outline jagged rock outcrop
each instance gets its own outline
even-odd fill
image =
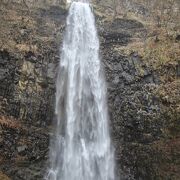
[[[147,37],[148,29],[143,23],[137,20],[124,17],[111,18],[108,13],[114,11],[109,7],[104,4],[103,8],[108,10],[102,13],[101,8],[102,1],[99,5],[94,6],[101,45],[101,55],[107,81],[108,91],[108,100],[111,132],[116,154],[117,170],[117,176],[123,180],[140,180],[169,179],[176,180],[179,176],[179,163],[178,156],[180,144],[179,133],[180,128],[179,126],[180,112],[179,105],[180,101],[179,86],[180,63],[176,62],[170,62],[155,69],[150,63],[151,59],[145,61],[138,51],[133,51],[131,48],[134,42],[144,41]],[[0,59],[0,166],[0,170],[10,178],[14,180],[25,179],[27,180],[42,179],[46,168],[48,154],[49,138],[53,130],[52,125],[54,117],[54,109],[55,81],[59,58],[59,48],[61,45],[67,12],[67,10],[64,5],[52,4],[47,3],[46,7],[41,3],[36,6],[30,1],[26,2],[28,6],[16,3],[5,4],[1,6],[0,17],[2,21],[0,40],[1,40]]]

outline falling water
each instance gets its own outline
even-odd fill
[[[95,21],[89,4],[81,2],[72,2],[67,20],[66,34],[65,35],[62,49],[61,60],[59,66],[59,71],[57,79],[56,106],[56,110],[57,120],[55,137],[51,146],[50,159],[51,163],[46,180],[114,180],[114,158],[111,148],[108,124],[108,117],[106,101],[106,86],[101,68],[101,65],[99,55],[99,42],[95,25]]]

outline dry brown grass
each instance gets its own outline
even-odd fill
[[[165,84],[160,85],[156,91],[156,95],[157,93],[158,95],[162,100],[172,104],[174,105],[174,108],[178,108],[180,114],[180,110],[179,108],[180,106],[180,80],[176,79],[178,80],[172,81],[174,82],[169,82],[164,85]]]
[[[180,55],[180,45],[179,43],[175,41],[176,33],[178,32],[174,31],[171,31],[165,28],[158,28],[154,26],[153,25],[150,29],[149,27],[149,34],[147,39],[145,42],[144,50],[142,53],[143,59],[150,63],[155,69],[156,69],[163,65],[170,63],[172,64],[172,63],[176,64]]]
[[[0,126],[13,129],[20,129],[23,127],[21,125],[15,118],[11,117],[4,116],[0,116]]]
[[[10,178],[0,171],[0,180],[10,180]]]
[[[180,55],[180,43],[175,41],[176,33],[177,32],[169,32],[165,29],[163,28],[159,29],[154,27],[153,31],[153,27],[152,27],[148,29],[149,33],[144,41],[140,38],[132,39],[132,41],[127,47],[123,47],[124,53],[129,54],[133,52],[137,52],[141,56],[145,63],[146,63],[155,69],[158,69],[165,65],[171,64],[172,65],[177,65]]]
[[[180,146],[180,138],[175,138],[165,141],[161,141],[161,140],[154,143],[153,146],[154,150],[158,153],[160,157],[158,158],[163,158],[162,163],[159,164],[158,169],[159,174],[161,178],[161,179],[165,179],[167,177],[171,174],[172,179],[176,180],[180,179],[178,178],[179,176],[180,168],[178,164],[179,160],[178,161]]]

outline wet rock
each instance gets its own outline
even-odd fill
[[[55,73],[54,73],[56,69],[55,64],[51,63],[49,63],[48,66],[47,76],[52,79],[55,79]]]
[[[102,35],[105,40],[104,41],[105,44],[112,44],[110,43],[117,44],[115,43],[122,45],[127,45],[128,41],[129,43],[130,41],[131,36],[129,34],[123,33],[107,32],[109,33],[106,33]]]
[[[1,80],[5,79],[8,73],[8,69],[0,69],[0,80]]]
[[[38,60],[34,53],[31,51],[30,51],[26,53],[25,58],[27,60],[33,63],[36,63]]]
[[[128,83],[128,84],[132,82],[133,82],[134,79],[133,76],[132,76],[129,74],[125,72],[124,72],[121,74],[124,79],[125,79],[126,83]]]
[[[177,35],[176,37],[176,41],[180,41],[180,35]]]
[[[176,68],[177,70],[177,76],[180,77],[180,61],[179,60]]]
[[[136,28],[136,29],[145,27],[143,25],[143,24],[135,20],[127,19],[115,19],[112,24],[113,29],[119,30],[120,29],[131,29],[131,30]]]
[[[20,153],[26,150],[27,148],[27,146],[25,145],[21,146],[18,146],[17,149],[18,153]]]

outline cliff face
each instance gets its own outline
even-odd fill
[[[180,174],[179,159],[178,160],[180,143],[179,135],[180,105],[180,96],[179,92],[180,84],[179,78],[180,74],[180,64],[177,59],[179,52],[177,50],[179,46],[178,34],[167,36],[162,33],[163,28],[152,31],[154,27],[142,19],[148,14],[141,14],[148,11],[143,9],[138,10],[139,15],[130,13],[122,16],[117,7],[117,13],[115,17],[113,7],[108,1],[106,2],[94,2],[94,9],[101,45],[101,54],[107,81],[108,89],[108,100],[110,119],[110,127],[112,138],[116,153],[117,175],[122,180],[144,179],[148,180],[161,179],[179,179]],[[36,5],[34,1],[27,1],[25,4],[16,2],[8,3],[2,3],[0,10],[0,15],[2,26],[0,26],[0,82],[0,108],[0,175],[5,179],[9,178],[14,180],[25,179],[42,179],[47,165],[49,138],[53,131],[52,124],[54,117],[55,83],[58,61],[59,63],[59,51],[62,41],[67,13],[67,9],[63,3],[58,1],[51,3],[48,1]],[[137,5],[136,9],[143,6]]]
[[[14,179],[41,179],[43,176],[48,153],[50,125],[52,124],[54,115],[54,106],[55,84],[56,68],[59,61],[59,47],[61,43],[62,36],[62,32],[65,22],[67,11],[59,7],[51,6],[46,9],[38,8],[34,10],[28,9],[23,4],[9,4],[1,7],[1,17],[3,25],[1,28],[1,43],[0,59],[1,64],[0,68],[1,90],[1,115],[0,122],[1,126],[0,131],[1,136],[0,140],[1,162],[1,170],[11,178]]]

